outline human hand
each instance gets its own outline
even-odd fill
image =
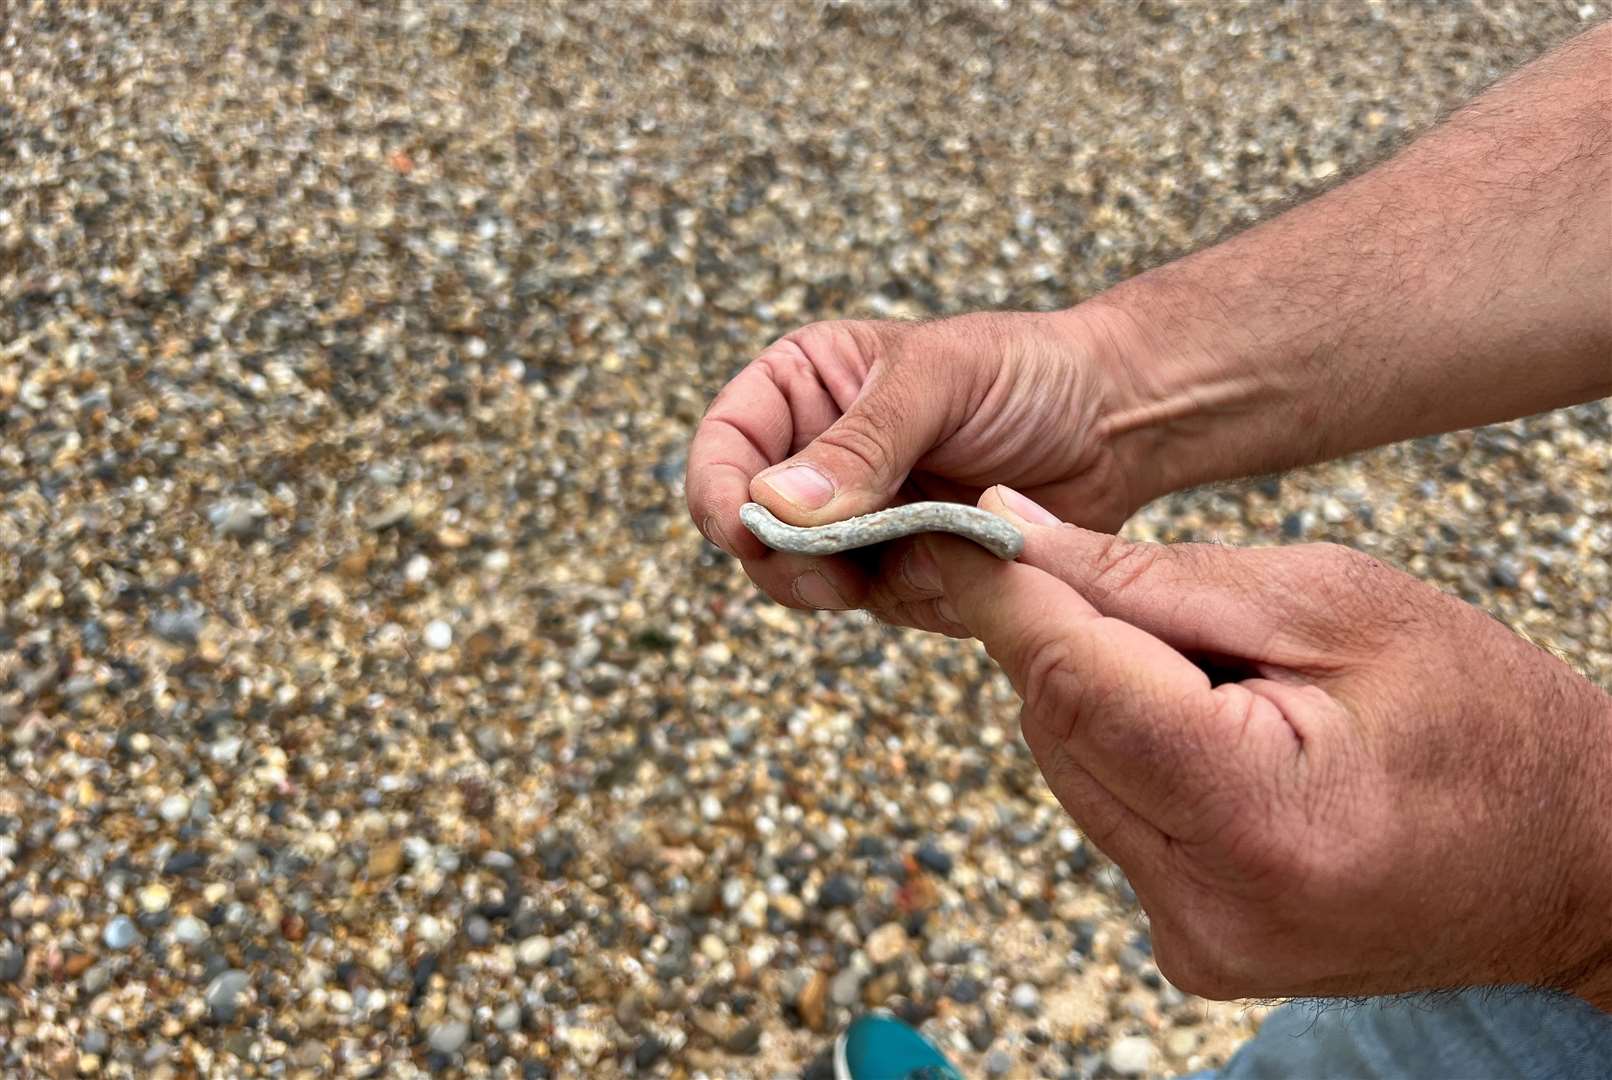
[[[1115,528],[1153,492],[1141,489],[1149,470],[1121,462],[1110,424],[1126,399],[1124,328],[1100,308],[1088,306],[1054,314],[1004,313],[978,314],[925,323],[838,321],[810,325],[772,344],[721,391],[698,427],[690,449],[686,489],[690,514],[706,538],[742,560],[747,573],[772,598],[793,608],[869,608],[890,622],[962,634],[934,611],[940,580],[913,573],[911,540],[849,555],[814,558],[768,550],[739,524],[738,508],[751,498],[794,525],[818,525],[920,498],[973,503],[990,483],[1013,483],[1072,519],[1097,527]]]
[[[1204,545],[1138,545],[1064,524],[1017,493],[993,487],[980,505],[1012,520],[1027,537],[1020,563],[1004,563],[953,537],[925,536],[955,614],[1008,673],[1024,701],[1021,720],[1026,740],[1055,794],[1095,843],[1123,867],[1148,914],[1160,971],[1183,989],[1212,998],[1363,994],[1517,982],[1563,987],[1612,1010],[1612,698],[1482,612],[1350,549],[1326,545],[1240,550]]]

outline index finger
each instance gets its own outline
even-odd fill
[[[691,518],[708,540],[741,559],[757,559],[771,551],[740,525],[739,508],[750,499],[750,482],[757,473],[782,461],[827,429],[839,416],[842,410],[823,383],[799,362],[789,362],[789,347],[777,342],[750,363],[719,392],[695,432],[690,446],[685,488]]]

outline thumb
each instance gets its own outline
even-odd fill
[[[1074,588],[1102,614],[1124,621],[1187,653],[1213,653],[1252,659],[1276,659],[1265,656],[1277,642],[1294,594],[1304,595],[1304,583],[1293,581],[1296,549],[1236,549],[1213,544],[1172,544],[1140,543],[1064,523],[1024,495],[1000,484],[983,494],[978,506],[1011,520],[1026,537],[1019,561],[1046,571]]]
[[[756,476],[750,484],[750,496],[782,519],[798,525],[822,524],[888,507],[916,462],[941,439],[947,402],[945,389],[938,379],[925,384],[902,376],[893,368],[877,370],[842,416],[795,455]]]

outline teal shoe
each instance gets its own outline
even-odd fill
[[[858,1018],[839,1036],[834,1049],[835,1080],[963,1080],[962,1076],[939,1050],[913,1027],[888,1014],[875,1012]]]

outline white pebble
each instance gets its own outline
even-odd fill
[[[700,814],[706,821],[715,821],[720,818],[723,811],[722,803],[712,794],[707,793],[700,799]]]
[[[1106,1063],[1110,1070],[1122,1076],[1140,1076],[1151,1072],[1153,1052],[1152,1045],[1145,1037],[1131,1036],[1116,1040],[1110,1047],[1106,1055]]]
[[[452,645],[453,637],[452,629],[447,622],[440,620],[432,620],[424,629],[424,641],[427,646],[436,651],[442,651],[447,649]]]
[[[431,568],[431,562],[429,558],[422,554],[417,553],[406,563],[404,571],[405,579],[411,583],[419,583],[424,581],[429,575]]]
[[[185,794],[172,794],[163,799],[158,808],[159,816],[165,821],[171,824],[176,824],[186,818],[190,811],[191,805],[190,799]]]

